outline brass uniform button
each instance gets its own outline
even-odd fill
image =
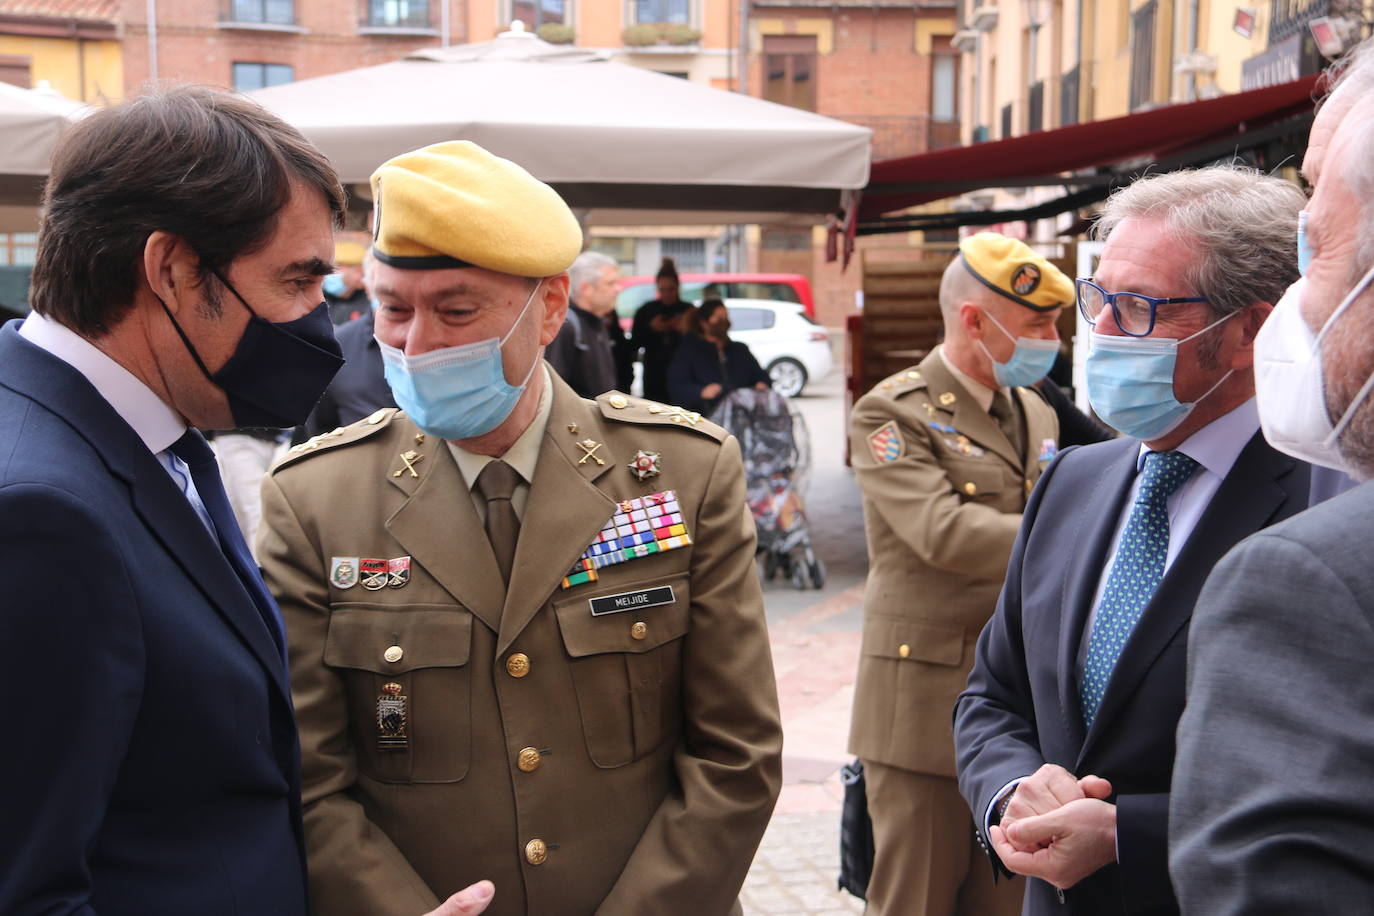
[[[530,667],[530,662],[528,656],[523,653],[516,653],[509,656],[506,662],[506,669],[509,675],[513,677],[520,678],[525,676],[529,673]]]
[[[909,644],[901,644],[898,649],[898,653],[901,658],[909,658],[911,650]]]
[[[525,847],[525,857],[530,864],[537,866],[542,864],[546,861],[548,854],[548,846],[542,839],[536,838],[529,841]]]
[[[532,747],[525,747],[518,752],[517,764],[520,770],[524,772],[532,772],[540,767],[541,761],[541,756],[538,750]]]
[[[907,371],[907,378],[910,380],[916,380],[921,377],[919,372],[915,370]]]
[[[611,396],[608,400],[609,405],[617,410],[626,408],[629,404],[628,400],[621,395],[617,394]]]
[[[384,660],[389,663],[397,663],[403,658],[404,652],[400,646],[396,645],[392,645],[385,650],[383,654]]]
[[[1025,482],[1025,490],[1028,495],[1032,492],[1033,488],[1033,482],[1028,479]]]
[[[971,496],[975,495],[978,491],[976,484],[970,481],[965,483],[963,487],[964,492],[968,495]]]
[[[640,640],[644,639],[647,635],[647,625],[642,621],[633,623],[630,631],[633,639]]]

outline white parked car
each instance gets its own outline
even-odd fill
[[[731,321],[730,337],[747,345],[759,363],[769,374],[775,390],[788,397],[798,396],[809,380],[819,380],[830,372],[833,362],[828,332],[806,315],[803,305],[778,300],[727,298],[725,302]]]

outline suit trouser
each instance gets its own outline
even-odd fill
[[[867,802],[874,829],[875,859],[867,895],[869,916],[1015,916],[1021,912],[1025,879],[1001,879],[994,884],[992,867],[976,842],[971,815],[954,779],[923,774],[864,760]]]

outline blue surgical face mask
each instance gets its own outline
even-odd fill
[[[999,386],[1010,387],[1029,386],[1044,378],[1051,369],[1059,351],[1058,341],[1024,337],[1014,338],[1001,323],[986,310],[982,313],[1007,337],[1013,340],[1015,345],[1011,358],[1006,362],[997,361],[980,339],[977,343],[992,362],[994,377]]]
[[[1305,277],[1312,258],[1312,251],[1307,241],[1305,232],[1308,215],[1307,210],[1299,211],[1298,217],[1296,241],[1299,274]]]
[[[1214,392],[1235,370],[1230,370],[1198,399],[1188,403],[1178,401],[1174,393],[1174,376],[1179,345],[1209,331],[1238,313],[1233,312],[1184,339],[1131,337],[1093,333],[1091,350],[1086,365],[1088,395],[1093,409],[1105,423],[1127,436],[1147,441],[1154,440],[1178,427],[1201,401]]]
[[[345,291],[345,282],[343,276],[339,273],[332,273],[324,278],[322,286],[324,292],[329,295],[338,298],[343,298]]]
[[[542,287],[542,281],[531,292],[510,330],[503,336],[410,356],[378,339],[384,365],[384,374],[398,406],[426,433],[448,440],[463,440],[487,434],[506,420],[518,402],[539,362],[537,355],[520,385],[513,386],[506,381],[501,348],[520,324],[536,294]]]

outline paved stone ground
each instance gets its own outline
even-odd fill
[[[863,913],[863,903],[836,888],[841,789],[837,770],[848,759],[845,749],[859,645],[863,583],[867,564],[858,487],[843,460],[844,437],[842,375],[838,371],[813,386],[796,402],[807,422],[814,448],[812,473],[805,497],[814,548],[829,570],[823,590],[802,592],[781,581],[765,583],[765,605],[769,621],[784,729],[784,786],[776,810],[741,895],[746,915],[833,916]]]

